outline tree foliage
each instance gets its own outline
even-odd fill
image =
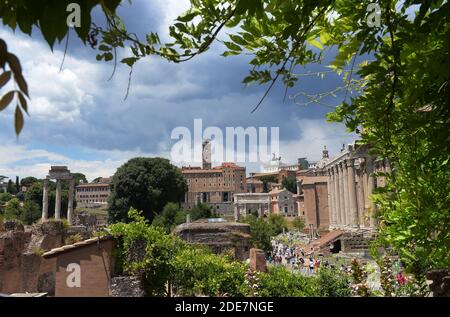
[[[292,222],[292,226],[296,229],[300,231],[302,231],[305,227],[305,221],[300,217],[296,217]]]
[[[37,221],[41,218],[41,211],[40,206],[36,203],[32,201],[25,201],[20,211],[20,215],[19,219],[25,224],[27,225],[31,225]]]
[[[272,250],[271,238],[283,232],[283,229],[287,229],[287,225],[286,221],[283,217],[279,215],[275,215],[271,214],[268,218],[259,218],[253,215],[247,216],[243,221],[249,224],[250,226],[251,235],[253,244],[258,248],[263,250],[267,252]]]
[[[20,185],[22,186],[29,187],[35,183],[38,182],[38,179],[34,177],[30,176],[31,177],[26,177],[21,179],[20,181]]]
[[[266,297],[306,297],[317,296],[317,293],[314,279],[310,277],[307,277],[299,273],[290,272],[287,268],[281,266],[270,267],[269,274],[260,274],[260,281],[259,292],[261,296]]]
[[[6,206],[5,209],[4,215],[4,219],[9,220],[16,219],[20,219],[21,212],[21,208],[20,201],[16,198],[12,198],[12,199],[8,201]]]
[[[117,223],[110,226],[108,232],[120,240],[120,255],[124,264],[124,271],[130,274],[137,274],[143,278],[147,296],[164,296],[169,295],[172,288],[180,295],[203,295],[216,296],[226,294],[230,296],[241,296],[246,294],[246,289],[244,281],[246,266],[240,262],[236,262],[224,256],[215,255],[206,249],[188,245],[177,237],[167,234],[163,228],[150,225],[147,219],[140,213],[134,209],[130,209],[128,216],[131,221],[127,223]]]
[[[186,221],[186,213],[182,209],[179,204],[170,202],[165,205],[161,214],[156,214],[152,222],[152,225],[157,226],[164,228],[167,232],[171,232],[176,226],[181,224]]]
[[[214,216],[212,211],[212,207],[209,205],[202,203],[200,203],[191,208],[188,212],[189,215],[190,213],[191,221],[193,221],[204,218],[210,218]]]
[[[345,273],[341,272],[336,269],[321,267],[318,272],[316,279],[317,291],[320,297],[347,297],[351,296],[351,283],[349,277]]]
[[[176,269],[174,275],[173,285],[177,295],[186,296],[196,296],[200,295],[207,296],[247,296],[250,292],[249,287],[246,283],[245,273],[248,268],[245,264],[232,260],[225,256],[212,254],[211,251],[202,248],[191,246],[187,246],[180,251],[174,259],[173,264]]]
[[[20,1],[2,1],[0,4],[0,17],[4,26],[9,28],[14,31],[19,30],[26,34],[31,35],[33,30],[36,30],[42,34],[44,38],[52,49],[56,41],[61,42],[65,37],[68,44],[69,28],[67,20],[70,13],[67,9],[69,4],[77,3],[80,7],[80,26],[74,28],[76,36],[86,44],[88,43],[94,48],[97,44],[97,40],[94,35],[98,33],[92,23],[91,16],[91,12],[96,6],[100,6],[105,15],[113,15],[121,0],[43,0],[39,1],[31,0],[22,0]],[[3,71],[0,74],[0,89],[13,78],[16,88],[5,93],[0,100],[0,111],[4,110],[16,98],[16,105],[14,117],[15,129],[17,135],[19,135],[24,125],[24,112],[28,114],[28,105],[27,98],[30,97],[26,80],[23,75],[20,62],[16,55],[8,50],[7,44],[4,40],[0,39],[0,67]]]
[[[115,221],[126,220],[128,211],[131,207],[142,211],[147,219],[152,220],[155,214],[161,213],[165,205],[169,202],[181,202],[184,198],[184,194],[187,188],[186,182],[178,168],[171,164],[168,159],[158,158],[147,158],[141,157],[132,159],[119,167],[113,177],[111,193],[109,200],[109,204],[108,211],[110,220]]]
[[[258,178],[263,182],[263,192],[267,193],[268,192],[270,191],[269,183],[277,183],[278,181],[278,180],[277,176],[273,175],[265,175]]]
[[[297,194],[297,181],[296,177],[292,176],[291,176],[284,178],[282,181],[282,187],[286,189],[295,194]]]

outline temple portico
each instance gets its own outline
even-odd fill
[[[340,154],[324,162],[323,168],[326,172],[328,179],[328,186],[330,221],[330,229],[352,230],[361,228],[366,229],[373,229],[377,226],[376,215],[376,204],[369,199],[370,196],[375,188],[384,185],[385,180],[381,177],[376,178],[374,173],[379,172],[390,172],[390,167],[386,161],[378,160],[374,157],[368,154],[368,150],[367,146],[357,146],[354,144],[349,144]]]
[[[62,186],[61,182],[64,180],[68,180],[69,182],[68,207],[67,212],[67,222],[72,225],[73,209],[74,187],[75,183],[72,175],[66,166],[51,166],[49,173],[44,181],[43,188],[42,220],[42,222],[48,221],[48,201],[49,181],[54,179],[56,182],[55,212],[54,217],[57,220],[61,219],[61,202]]]

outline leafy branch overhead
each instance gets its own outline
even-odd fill
[[[72,3],[76,3],[80,5],[81,12],[80,27],[74,28],[77,35],[84,44],[90,44],[92,47],[95,42],[95,36],[92,35],[93,29],[91,23],[91,12],[95,6],[100,5],[105,15],[114,13],[121,0],[92,0],[88,1],[80,0],[41,0],[37,1],[33,0],[23,0],[19,1],[2,1],[0,4],[0,17],[4,26],[8,27],[15,31],[18,29],[22,32],[31,36],[33,30],[40,31],[52,50],[56,41],[61,42],[64,38],[68,39],[69,27],[67,23],[67,17],[68,15],[67,6]],[[14,122],[16,134],[19,135],[24,125],[24,119],[23,110],[28,114],[28,110],[27,97],[29,100],[29,94],[27,84],[23,74],[19,60],[17,56],[8,51],[7,44],[4,40],[0,39],[0,67],[3,71],[0,76],[0,91],[3,93],[4,86],[9,83],[12,77],[15,85],[15,89],[5,92],[0,100],[0,112],[7,107],[16,99],[17,103],[14,116]]]
[[[267,90],[253,110],[256,110],[279,79],[288,90],[301,85],[302,76],[298,74],[299,69],[311,63],[322,64],[344,77],[345,86],[336,88],[328,94],[314,96],[295,92],[294,98],[306,98],[308,102],[321,103],[324,98],[340,93],[343,101],[328,115],[328,120],[346,123],[348,131],[358,133],[364,143],[369,144],[374,155],[388,159],[394,172],[387,176],[387,186],[372,196],[378,207],[377,216],[380,222],[378,240],[381,245],[395,251],[409,270],[419,275],[431,268],[450,266],[450,251],[448,243],[450,228],[449,198],[450,159],[448,127],[450,123],[449,55],[450,39],[450,5],[447,1],[385,0],[253,0],[191,0],[190,9],[179,17],[169,28],[172,41],[163,44],[156,33],[149,33],[144,40],[128,33],[119,17],[109,14],[110,29],[101,31],[103,43],[113,52],[113,48],[131,46],[131,54],[121,61],[132,67],[139,59],[155,54],[177,64],[204,53],[216,42],[223,43],[223,56],[250,55],[249,75],[243,79],[244,84],[258,83],[267,85]],[[380,23],[369,23],[372,14],[378,14]],[[380,6],[373,13],[367,9],[374,3]]]
[[[2,70],[0,77],[0,89],[11,81],[12,77],[16,88],[5,93],[0,100],[0,112],[10,105],[15,98],[18,105],[16,105],[14,118],[16,135],[19,135],[24,125],[24,121],[23,110],[28,114],[27,98],[29,98],[27,84],[22,74],[22,69],[18,58],[13,54],[8,51],[6,43],[0,38],[0,67]]]

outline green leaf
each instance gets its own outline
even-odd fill
[[[247,45],[247,42],[241,37],[237,35],[232,35],[228,36],[230,37],[232,41],[240,45]]]
[[[102,43],[99,47],[99,50],[104,51],[111,51],[111,47],[103,44]]]
[[[178,21],[183,22],[188,22],[194,19],[194,17],[198,15],[200,13],[197,11],[187,11],[182,15],[177,18]]]
[[[133,67],[134,63],[139,59],[135,57],[128,57],[130,58],[125,58],[121,60],[121,63],[124,63],[131,67],[132,65]]]
[[[328,33],[324,31],[322,31],[319,38],[321,43],[323,43],[325,46],[327,43],[331,38],[329,34],[330,33]]]
[[[233,51],[242,51],[241,47],[232,42],[224,42],[224,43],[228,49],[232,50]]]
[[[222,56],[226,57],[229,56],[233,56],[241,54],[239,53],[241,52],[233,51],[227,51],[223,53]]]
[[[323,50],[323,46],[320,42],[315,39],[310,39],[312,40],[308,40],[308,43],[311,45],[316,46],[314,47],[321,49],[319,50]]]
[[[103,4],[104,8],[105,8],[111,13],[115,13],[116,9],[120,3],[122,1],[120,0],[102,0]]]

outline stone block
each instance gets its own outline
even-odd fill
[[[251,249],[250,250],[250,267],[254,270],[262,272],[267,272],[267,268],[265,254],[263,250],[253,248]]]

